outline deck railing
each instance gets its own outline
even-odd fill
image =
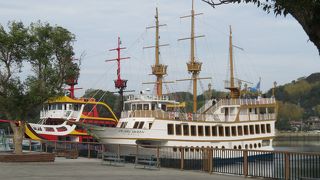
[[[108,144],[109,145],[93,142],[85,142],[81,143],[62,141],[41,141],[38,148],[33,148],[31,140],[29,150],[35,150],[49,152],[55,152],[57,149],[74,150],[78,151],[80,156],[91,158],[100,158],[102,152],[111,151],[115,152],[119,156],[123,157],[127,163],[135,163],[136,159],[139,154],[154,156],[160,164],[161,167],[188,170],[198,170],[210,173],[215,173],[232,174],[247,177],[258,177],[276,179],[320,179],[320,153],[291,152],[281,151],[270,151],[246,149],[220,149],[209,147],[179,147],[157,146],[147,146]],[[131,153],[127,151],[131,149]]]

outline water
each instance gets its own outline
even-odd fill
[[[293,136],[289,137],[276,137],[274,140],[273,146],[275,150],[283,151],[300,152],[319,152],[320,154],[320,136],[312,137],[304,137]]]

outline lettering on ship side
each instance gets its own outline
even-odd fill
[[[121,129],[117,131],[120,133],[124,133],[128,135],[132,135],[143,134],[146,132],[142,130],[138,130],[134,129],[135,130],[127,129]]]

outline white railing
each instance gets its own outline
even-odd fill
[[[210,100],[206,102],[197,112],[197,113],[201,113],[199,114],[203,113],[213,106],[212,102],[213,104],[213,100]]]

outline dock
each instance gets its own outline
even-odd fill
[[[0,178],[6,180],[32,180],[36,179],[65,180],[77,180],[81,179],[100,180],[117,180],[136,179],[173,180],[195,180],[193,179],[202,180],[212,179],[227,180],[236,180],[247,179],[240,176],[229,176],[217,174],[210,174],[199,171],[183,171],[175,169],[163,168],[160,170],[156,170],[138,169],[134,168],[134,164],[126,164],[122,167],[109,166],[101,165],[101,159],[92,159],[80,157],[77,159],[68,159],[61,157],[56,157],[55,162],[47,163],[0,163]]]

